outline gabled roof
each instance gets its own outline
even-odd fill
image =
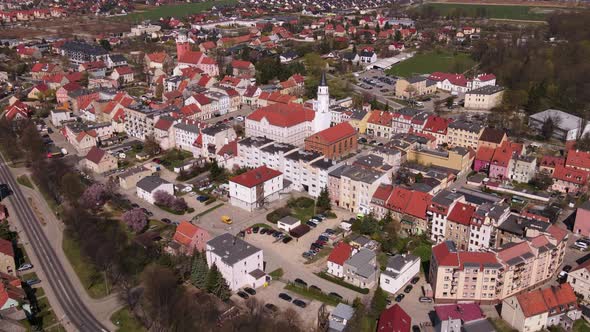
[[[353,247],[349,245],[350,244],[344,242],[340,242],[334,248],[330,254],[328,258],[328,261],[336,264],[342,266],[346,260],[348,260],[351,256],[353,251]]]
[[[352,136],[356,135],[356,130],[347,122],[343,122],[339,124],[316,133],[312,137],[316,137],[329,144],[335,143],[342,140]],[[309,136],[306,140],[311,138]]]
[[[92,162],[93,163],[98,165],[107,152],[95,146],[93,146],[89,151],[86,156],[85,159]]]
[[[476,153],[476,160],[489,162],[492,160],[495,150],[496,149],[492,148],[483,146],[481,148],[480,146]]]
[[[445,118],[435,115],[430,115],[427,120],[423,128],[423,131],[427,131],[440,134],[446,134],[447,132],[449,123],[453,120],[446,118]]]
[[[190,245],[192,241],[196,234],[200,231],[205,232],[203,229],[186,221],[182,221],[178,226],[174,235],[173,240],[183,245],[188,246]]]
[[[493,143],[498,144],[502,143],[503,140],[506,135],[505,131],[499,129],[488,127],[486,127],[483,131],[481,135],[479,140],[481,141]]]
[[[459,319],[462,323],[466,323],[471,321],[478,320],[485,318],[485,316],[482,311],[479,305],[475,303],[460,303],[456,304],[439,305],[434,308],[437,316],[440,321],[452,319]]]
[[[236,140],[230,142],[226,144],[221,148],[217,154],[221,156],[230,156],[234,157],[238,156],[237,138]]]
[[[251,62],[247,61],[239,60],[232,60],[231,63],[231,67],[237,69],[249,69],[254,66]]]
[[[380,314],[377,330],[377,332],[409,332],[410,330],[412,320],[410,316],[403,310],[399,304],[396,304],[386,309]]]
[[[448,220],[457,223],[468,226],[470,223],[471,218],[475,212],[475,207],[459,202],[457,202],[451,211],[448,217]]]
[[[257,109],[246,118],[249,120],[259,122],[264,118],[273,126],[284,127],[291,127],[304,122],[312,121],[315,117],[315,113],[313,110],[305,108],[299,104],[278,104],[278,103]]]
[[[561,180],[567,182],[573,183],[579,185],[585,185],[588,181],[588,172],[583,170],[575,169],[561,166],[556,166],[552,176],[553,179]]]
[[[281,175],[282,173],[278,171],[264,165],[259,167],[237,176],[231,178],[229,181],[233,182],[245,187],[251,188],[270,180]]]
[[[571,309],[568,307],[571,305],[577,306],[577,298],[572,287],[569,283],[565,283],[558,286],[551,286],[544,289],[540,289],[517,295],[516,298],[519,303],[524,316],[527,318],[542,314],[548,311],[550,316],[563,313]],[[551,313],[552,309],[555,312]]]
[[[150,61],[159,63],[163,63],[168,56],[165,52],[155,52],[157,53],[153,53],[147,54],[147,55]]]
[[[429,79],[434,81],[441,82],[447,80],[449,80],[450,83],[454,85],[466,87],[468,82],[464,75],[460,74],[456,74],[439,72],[433,72],[429,77]]]
[[[154,126],[155,129],[158,129],[163,131],[167,131],[171,128],[174,123],[174,120],[170,118],[162,117],[160,117]]]
[[[567,156],[565,165],[568,167],[583,168],[590,169],[590,152],[587,152],[579,150],[569,150]]]

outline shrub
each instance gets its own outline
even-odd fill
[[[281,219],[286,216],[291,215],[291,209],[286,207],[282,207],[275,210],[268,214],[266,218],[268,222],[276,223]]]
[[[302,209],[309,208],[313,207],[314,203],[314,200],[310,198],[304,197],[300,197],[298,198],[290,199],[286,205],[290,208],[300,208]]]

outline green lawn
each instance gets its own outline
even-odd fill
[[[21,185],[25,186],[31,189],[35,189],[34,188],[28,176],[26,175],[22,175],[18,177],[17,178],[17,182]]]
[[[285,289],[298,294],[306,298],[319,301],[325,303],[329,305],[335,306],[342,301],[334,297],[328,295],[324,293],[291,283],[290,283],[285,286]]]
[[[462,53],[453,54],[453,53],[442,51],[432,51],[434,52],[416,54],[415,56],[407,60],[400,62],[387,71],[387,74],[404,77],[409,77],[421,74],[429,74],[436,71],[445,72],[456,72],[461,73],[471,68],[475,63],[469,56],[468,54]]]
[[[110,319],[115,325],[119,327],[117,331],[134,332],[142,332],[147,331],[135,318],[129,311],[128,308],[125,307],[116,312],[112,315]]]
[[[590,325],[583,319],[578,319],[574,324],[573,331],[576,332],[590,332]]]
[[[63,242],[62,244],[64,252],[76,273],[89,295],[93,298],[101,298],[108,295],[103,274],[99,271],[96,271],[94,267],[90,264],[87,261],[80,253],[79,245],[65,234],[64,235]]]
[[[235,0],[218,0],[214,1],[210,1],[199,3],[190,3],[174,5],[165,5],[157,7],[141,12],[138,11],[122,17],[125,20],[134,22],[147,19],[153,20],[157,20],[163,17],[167,17],[171,16],[177,18],[181,18],[185,16],[202,12],[210,9],[214,6],[227,5],[231,5],[238,2]]]
[[[524,20],[531,20],[544,21],[548,15],[558,10],[559,8],[526,6],[498,5],[476,5],[464,4],[442,3],[432,3],[422,7],[423,11],[425,6],[431,6],[441,16],[456,16],[460,14],[463,17],[482,17],[497,19]]]
[[[277,268],[277,269],[269,273],[269,274],[274,280],[279,279],[283,276],[284,272],[282,268]]]
[[[517,330],[512,328],[507,322],[502,319],[498,318],[495,319],[489,318],[488,319],[492,324],[498,332],[516,332]]]

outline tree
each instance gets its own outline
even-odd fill
[[[80,198],[80,204],[84,207],[91,209],[97,209],[102,207],[106,202],[108,198],[107,190],[105,185],[96,183],[86,189]]]
[[[158,143],[152,135],[148,136],[146,136],[143,146],[143,152],[151,156],[156,155],[161,152],[160,151],[160,147]]]
[[[220,167],[219,166],[216,160],[213,160],[212,164],[211,162],[210,171],[211,179],[216,180],[220,178],[223,174],[224,173],[224,169]]]
[[[549,140],[552,136],[555,129],[559,124],[559,118],[555,117],[548,116],[543,123],[541,129],[541,134],[544,139]]]
[[[68,202],[76,204],[80,198],[83,194],[85,192],[84,187],[80,179],[80,176],[75,173],[66,173],[61,179],[61,183],[60,187],[64,197]]]
[[[204,253],[197,250],[194,255],[193,260],[191,274],[191,283],[196,287],[200,289],[205,289],[206,285],[207,278],[209,270]]]
[[[377,287],[373,296],[370,307],[371,311],[371,314],[376,320],[384,309],[385,310],[387,303],[387,296],[381,287]]]
[[[218,297],[223,301],[227,301],[231,295],[231,291],[228,284],[219,270],[214,263],[207,275],[205,286],[208,292]]]
[[[139,208],[135,208],[126,212],[122,215],[122,219],[126,224],[129,228],[138,233],[146,227],[148,219],[145,213]]]
[[[538,172],[533,179],[530,180],[529,183],[531,185],[542,191],[544,191],[551,187],[553,184],[553,180],[550,175],[547,174],[543,172]]]
[[[105,39],[101,39],[99,42],[100,46],[106,50],[109,51],[113,50],[112,49],[111,45],[109,41]]]
[[[402,40],[402,35],[400,30],[396,30],[394,35],[394,39],[397,43],[398,42]]]
[[[155,94],[156,99],[161,100],[162,100],[163,95],[164,87],[162,82],[160,82],[156,85]]]
[[[329,194],[327,187],[323,187],[316,201],[316,205],[318,213],[323,213],[327,211],[331,210],[331,202]]]

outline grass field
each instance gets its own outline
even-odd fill
[[[170,17],[181,18],[185,16],[202,12],[210,9],[214,6],[227,5],[231,5],[238,2],[235,0],[217,0],[213,1],[209,1],[200,3],[190,3],[175,5],[165,5],[142,11],[135,12],[125,16],[120,17],[127,21],[138,22],[145,19],[156,20],[160,19],[162,17]]]
[[[413,57],[397,64],[387,71],[388,74],[404,77],[409,77],[420,74],[428,74],[436,71],[447,72],[457,72],[461,73],[471,68],[476,63],[466,54],[462,53],[454,54],[447,52],[434,51],[427,53],[417,54]]]
[[[447,3],[433,3],[424,6],[431,6],[442,16],[454,16],[460,13],[464,17],[474,17],[483,16],[487,18],[499,19],[522,20],[544,21],[550,14],[560,9],[557,8],[547,7],[520,6],[518,5],[511,6],[507,5],[476,5]]]
[[[113,314],[110,319],[118,328],[117,331],[134,332],[142,332],[147,331],[135,318],[129,311],[126,307],[118,311]]]
[[[64,234],[62,246],[65,254],[80,280],[82,284],[92,298],[101,298],[107,295],[107,290],[103,274],[95,269],[90,263],[86,262],[86,259],[81,255],[79,245],[73,240]]]
[[[27,175],[22,175],[16,178],[18,183],[31,189],[35,189],[34,188],[30,180]]]

